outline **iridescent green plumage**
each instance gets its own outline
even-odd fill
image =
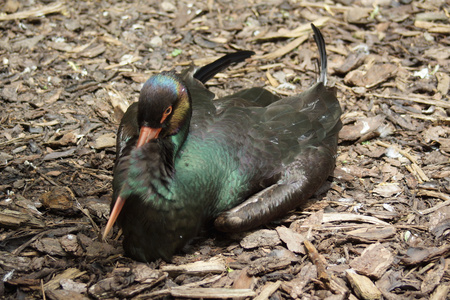
[[[199,70],[189,69],[180,75],[163,73],[151,78],[143,87],[139,103],[131,106],[125,114],[118,131],[117,161],[114,171],[114,198],[127,199],[117,219],[124,232],[124,248],[127,254],[138,260],[150,261],[160,257],[167,260],[197,234],[202,225],[215,219],[215,226],[222,231],[245,230],[265,223],[298,206],[320,187],[333,169],[337,144],[337,134],[341,127],[340,118],[341,111],[333,89],[325,87],[326,76],[321,74],[321,81],[302,94],[282,99],[261,88],[251,88],[214,101],[214,95],[205,88],[203,83],[229,64],[249,56],[249,52],[227,56]],[[140,126],[158,127],[159,136],[136,148]],[[322,63],[322,74],[326,73],[326,57],[324,45],[318,42]]]

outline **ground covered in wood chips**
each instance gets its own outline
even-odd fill
[[[5,0],[0,5],[0,125],[0,297],[8,299],[42,298],[49,299],[173,298],[338,299],[446,299],[449,292],[450,168],[450,39],[449,4],[444,0],[415,1],[401,0],[342,0],[318,2],[271,0],[263,1],[155,1],[93,1]],[[226,235],[211,231],[196,239],[170,262],[138,263],[124,256],[117,228],[107,244],[98,237],[108,218],[115,149],[115,133],[124,110],[137,99],[142,83],[152,74],[173,68],[180,70],[193,61],[200,66],[226,53],[241,49],[256,51],[256,56],[217,75],[208,85],[219,97],[245,87],[263,86],[281,95],[290,95],[307,89],[317,78],[317,51],[310,28],[311,21],[320,27],[325,38],[329,57],[329,83],[336,86],[344,114],[335,172],[308,207],[252,232]]]

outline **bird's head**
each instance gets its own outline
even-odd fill
[[[141,91],[138,104],[138,112],[137,119],[140,129],[140,133],[137,145],[138,148],[151,140],[176,134],[189,118],[190,110],[190,97],[188,89],[181,79],[173,73],[169,72],[162,72],[149,78],[144,85]]]

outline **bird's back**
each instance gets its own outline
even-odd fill
[[[212,219],[219,213],[240,203],[252,195],[276,182],[280,177],[283,169],[307,148],[325,146],[333,157],[336,151],[337,133],[341,126],[340,119],[340,107],[334,95],[334,90],[319,83],[305,93],[282,99],[261,88],[253,88],[216,100],[212,101],[213,95],[197,82],[187,79],[191,89],[197,90],[193,97],[193,116],[191,122],[189,135],[176,161],[174,182],[178,182],[186,202],[210,208],[203,212]],[[202,88],[206,91],[200,92]]]

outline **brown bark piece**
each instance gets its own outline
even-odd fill
[[[277,232],[274,230],[263,229],[254,232],[248,235],[242,239],[241,243],[240,243],[243,248],[248,249],[265,246],[274,246],[280,244],[281,242]]]
[[[282,241],[286,243],[287,248],[291,251],[295,253],[305,254],[306,253],[303,245],[305,238],[303,235],[296,232],[291,229],[287,228],[283,226],[278,226],[276,230]]]
[[[347,84],[353,86],[358,86],[368,88],[372,88],[376,86],[381,83],[385,82],[387,80],[391,77],[395,75],[397,68],[394,64],[381,64],[379,65],[373,65],[370,69],[366,71],[356,70],[350,72],[345,76],[344,81]]]
[[[360,274],[377,279],[381,277],[392,264],[394,260],[394,255],[389,250],[379,243],[376,243],[369,246],[363,251],[361,255],[350,262],[350,267]]]

